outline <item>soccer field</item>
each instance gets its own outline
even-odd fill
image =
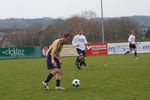
[[[63,75],[61,85],[67,89],[65,90],[55,90],[55,79],[52,79],[49,84],[50,90],[45,90],[45,88],[41,85],[41,81],[47,76],[49,72],[46,68],[45,58],[22,59],[18,59],[0,60],[0,100],[150,100],[150,54],[139,54],[139,59],[133,59],[133,55],[129,55],[123,56],[125,55],[93,56],[88,56],[86,59],[89,66],[82,67],[84,70],[78,70],[74,65],[73,67],[75,57],[62,57],[63,64],[62,69],[63,67]],[[76,78],[80,79],[81,85],[76,88],[72,86],[71,81]]]

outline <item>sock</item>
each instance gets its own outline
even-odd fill
[[[57,79],[56,82],[56,86],[59,87],[60,85],[60,81],[62,80]]]
[[[137,57],[137,52],[134,53],[135,57]]]
[[[75,62],[75,66],[77,62],[78,62],[79,58],[80,57],[77,57]]]
[[[84,63],[84,61],[81,61],[80,64],[81,67]]]
[[[81,59],[78,59],[77,63],[80,64],[81,63]]]
[[[84,67],[85,66],[88,64],[85,63],[85,59],[83,62]]]
[[[127,51],[124,55],[128,54],[129,53],[131,52]]]
[[[51,73],[46,77],[48,78],[44,81],[47,83],[51,80],[54,75]]]

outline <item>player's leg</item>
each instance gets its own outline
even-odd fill
[[[86,62],[85,61],[85,56],[83,59],[83,64],[81,65],[86,66],[87,66]]]
[[[62,71],[59,69],[57,69],[56,78],[56,87],[59,87],[60,85],[61,77]]]
[[[54,71],[56,75],[56,89],[64,89],[66,88],[60,87],[61,78],[62,72],[61,68],[61,64],[57,58],[54,58],[55,62],[56,62],[56,66],[54,66]]]
[[[75,61],[75,67],[79,61],[79,56],[78,56]]]
[[[80,56],[80,65],[81,67],[84,63],[84,56]]]
[[[83,54],[84,58],[83,59],[83,65],[86,66],[87,66],[87,65],[85,61],[86,53],[84,49]]]
[[[76,64],[76,67],[79,69],[81,69],[80,62],[81,64],[81,57],[79,55],[79,58]]]
[[[52,79],[55,74],[55,72],[53,70],[52,73],[51,71],[43,82],[42,80],[42,85],[47,89],[49,89],[48,84],[51,79]],[[48,70],[53,69],[53,66],[51,62],[51,55],[48,55],[47,58],[46,62],[47,60],[47,66]]]
[[[125,55],[130,53],[130,51],[129,51],[128,51],[123,54]]]
[[[47,67],[48,69],[52,69],[53,71],[48,74],[48,75],[44,82],[48,84],[48,83],[56,73],[55,70],[53,70],[54,66],[51,62],[51,55],[48,55],[47,58]]]
[[[130,44],[129,46],[130,50],[128,50],[128,51],[123,54],[125,55],[131,53],[133,49],[132,45]]]
[[[55,74],[55,72],[53,70],[52,72],[48,74],[47,78],[43,81],[42,82],[43,86],[47,89],[49,89],[48,84],[51,79],[52,79]]]
[[[128,54],[132,52],[132,49],[126,52],[125,53],[124,55]]]
[[[57,72],[58,71],[54,70],[53,71],[49,73],[49,74],[45,80],[44,82],[48,84],[49,82]]]
[[[46,78],[42,83],[45,88],[48,89],[49,89],[48,84],[51,79],[52,79],[55,74],[56,74],[57,70],[56,70],[53,68],[58,66],[56,65],[58,64],[54,65],[51,63],[51,55],[48,55],[47,58],[47,67],[48,69],[52,69],[52,73],[51,71]]]
[[[137,48],[134,48],[134,55],[136,59],[137,57]]]
[[[81,50],[77,48],[78,49],[76,49],[79,56],[78,60],[77,61],[76,65],[78,69],[81,69],[80,63],[81,63],[83,56],[82,50]]]
[[[85,63],[85,57],[84,59],[85,55],[85,51],[81,51],[80,56],[81,61],[80,62],[80,66],[84,65]]]
[[[57,70],[56,77],[56,88],[54,89],[66,89],[60,86],[61,80],[62,71],[59,67]]]
[[[79,56],[78,63],[77,61],[76,66],[78,69],[82,69],[81,66],[83,56]]]

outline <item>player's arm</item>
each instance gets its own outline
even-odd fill
[[[86,38],[84,35],[84,37],[85,45],[89,44],[89,43]]]
[[[60,54],[58,54],[57,58],[59,61],[61,65],[62,63],[62,62],[60,58]]]
[[[79,44],[77,44],[77,37],[74,37],[72,41],[72,45],[75,47],[79,46]]]
[[[54,52],[56,55],[56,57],[59,61],[61,65],[62,63],[62,62],[60,58],[60,52],[57,51],[58,47],[59,49],[61,44],[59,43],[61,42],[57,42],[56,44],[57,45],[53,47],[55,47]],[[53,62],[54,60],[54,53],[53,55]]]
[[[55,54],[57,51],[57,49],[59,45],[58,41],[57,43],[56,41],[53,45],[53,50],[52,48],[51,54],[52,64],[55,65],[56,63],[54,59]]]
[[[128,41],[129,44],[132,44],[131,41]]]
[[[131,41],[131,35],[128,39],[128,43],[131,44],[132,44]]]

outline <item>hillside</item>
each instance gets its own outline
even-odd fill
[[[128,18],[130,18],[130,19],[138,21],[141,25],[143,25],[147,27],[150,27],[150,16],[132,16]]]
[[[44,17],[46,18],[42,18],[28,19],[14,18],[7,19],[1,20],[0,18],[0,29],[14,29],[12,28],[21,29],[26,28],[32,26],[30,25],[35,25],[36,24],[37,25],[46,26],[50,24],[54,24],[55,23],[55,19],[49,18],[48,18]]]
[[[45,17],[46,18],[41,18],[29,19],[17,18],[3,19],[4,20],[0,19],[0,29],[15,29],[13,28],[17,29],[21,29],[29,27],[32,25],[34,25],[47,26],[47,25],[56,23],[56,20],[58,19],[56,19]],[[130,20],[135,20],[141,24],[142,25],[148,27],[150,27],[150,16],[128,16],[128,18],[132,19]],[[105,19],[107,19],[106,17]]]

